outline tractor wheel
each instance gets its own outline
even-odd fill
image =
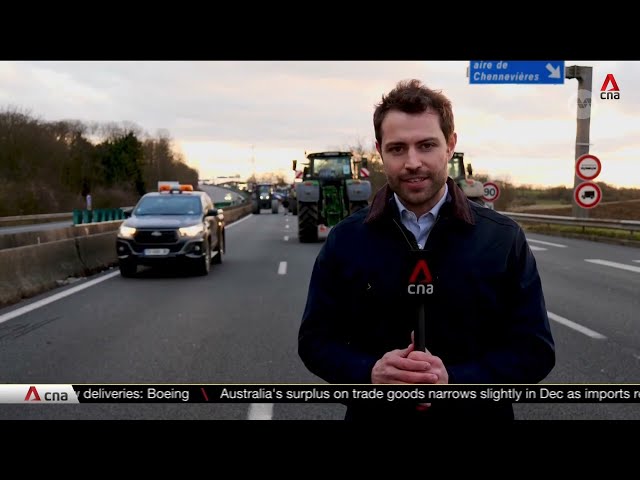
[[[305,203],[301,203],[297,206],[299,207],[298,218],[298,227],[299,241],[302,243],[312,243],[318,241],[318,227],[319,217],[317,204]]]

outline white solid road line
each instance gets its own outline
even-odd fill
[[[592,338],[602,340],[607,338],[603,335],[590,329],[558,315],[548,311],[547,313],[549,318],[550,319],[564,325]]]
[[[34,310],[43,306],[90,287],[121,274],[118,269],[117,271],[111,272],[92,280],[83,283],[43,299],[22,307],[18,308],[3,315],[0,315],[0,324],[6,321]]]
[[[640,267],[610,261],[598,259],[585,259],[586,263],[587,262],[603,265],[630,271],[637,273],[640,273]]]
[[[238,224],[248,219],[253,216],[253,214],[249,214],[249,215],[244,217],[229,224],[225,226],[225,228],[229,228],[233,227]]]
[[[633,262],[635,262],[640,263],[640,260],[633,260]]]
[[[248,420],[272,420],[273,414],[273,404],[267,404],[251,403],[249,409],[248,416]]]
[[[546,251],[547,249],[547,248],[535,246],[536,245],[531,245],[529,246],[532,251]]]
[[[551,246],[562,248],[567,248],[567,245],[561,244],[532,239],[527,238],[528,242],[532,242],[541,244]]]
[[[287,270],[287,262],[285,261],[281,261],[278,268],[278,274],[281,275],[285,275]]]

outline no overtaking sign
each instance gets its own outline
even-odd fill
[[[594,155],[586,154],[579,157],[575,163],[575,175],[583,181],[574,188],[574,199],[577,205],[585,209],[590,209],[595,207],[602,201],[602,192],[600,188],[593,180],[601,173],[602,167],[600,160]]]
[[[600,173],[602,169],[601,163],[599,159],[593,155],[587,154],[579,157],[576,163],[576,175],[581,179],[586,181],[590,181],[595,179]]]

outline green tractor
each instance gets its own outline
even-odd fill
[[[464,157],[464,153],[455,151],[449,163],[449,175],[458,185],[469,199],[480,205],[493,209],[493,204],[488,202],[483,199],[484,195],[484,184],[481,182],[472,178],[473,172],[471,164],[467,164],[465,169]]]
[[[301,181],[295,184],[295,198],[298,217],[298,227],[299,241],[303,243],[318,242],[318,226],[332,227],[351,214],[368,206],[370,196],[372,191],[371,184],[366,178],[368,174],[367,165],[367,159],[356,160],[351,152],[332,151],[307,154]],[[296,171],[297,161],[293,160],[293,170]]]

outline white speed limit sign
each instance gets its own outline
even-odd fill
[[[497,200],[500,194],[500,190],[498,185],[493,182],[487,182],[483,184],[484,188],[483,200],[489,202],[493,202]]]

